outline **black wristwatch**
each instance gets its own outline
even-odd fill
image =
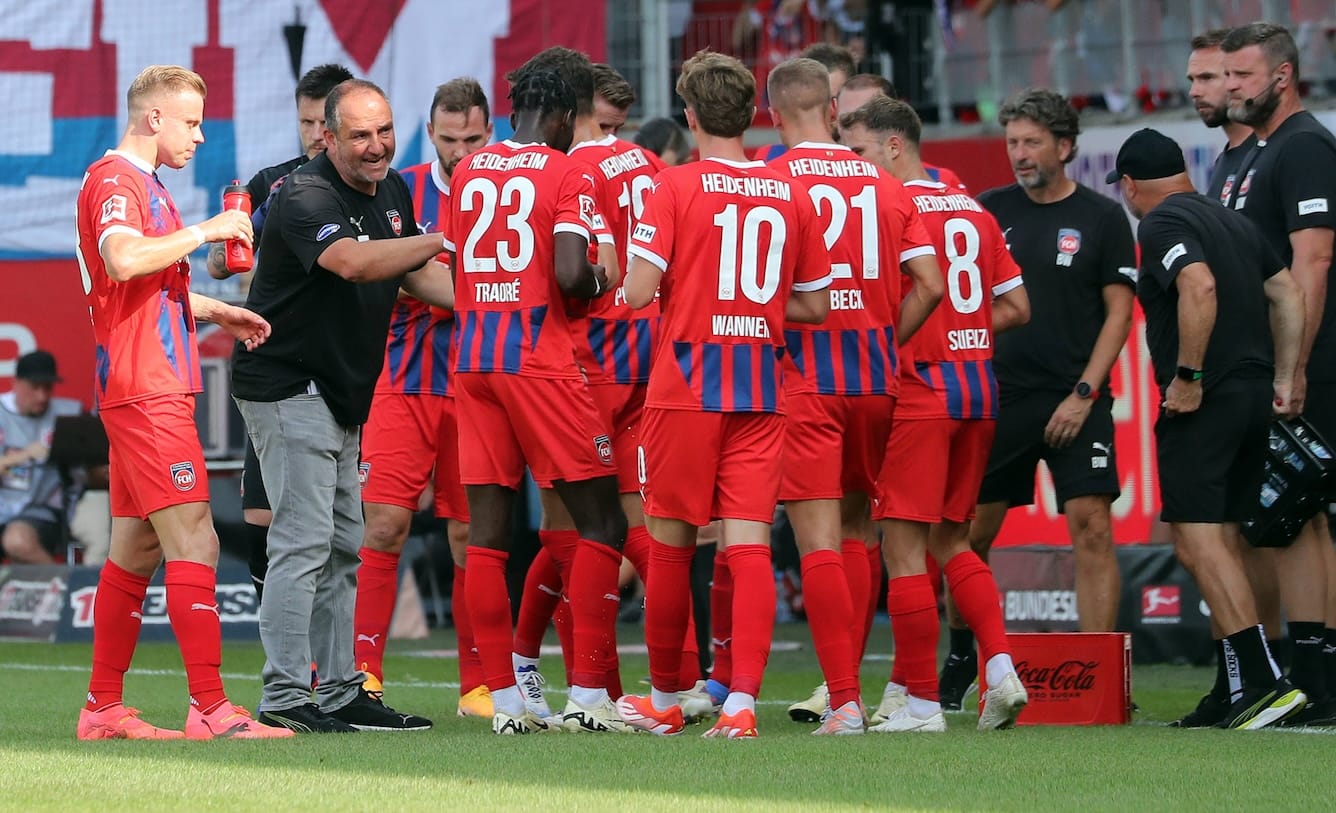
[[[1079,381],[1074,388],[1074,394],[1079,398],[1085,400],[1092,400],[1097,398],[1099,394],[1090,384],[1084,381]]]
[[[1196,382],[1201,381],[1204,375],[1203,371],[1199,369],[1183,365],[1178,365],[1176,372],[1177,378],[1187,382]]]

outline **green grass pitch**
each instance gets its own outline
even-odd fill
[[[1191,708],[1214,674],[1208,669],[1161,666],[1136,668],[1133,694],[1141,710],[1130,727],[1025,728],[1007,732],[977,733],[972,715],[949,715],[946,735],[870,735],[854,738],[815,738],[784,714],[787,703],[807,695],[820,678],[803,625],[780,625],[776,638],[802,642],[802,649],[772,654],[759,715],[760,740],[735,742],[699,739],[700,727],[668,740],[644,735],[543,735],[520,738],[496,738],[484,720],[454,718],[455,661],[411,656],[409,651],[453,647],[453,637],[439,633],[429,642],[393,642],[388,660],[387,702],[434,718],[437,727],[426,733],[300,737],[282,742],[76,742],[73,731],[87,680],[90,646],[0,643],[0,674],[5,675],[6,697],[0,705],[0,810],[341,811],[458,810],[721,811],[842,810],[1283,810],[1330,810],[1336,794],[1332,757],[1336,743],[1320,730],[1260,732],[1178,731],[1161,725]],[[127,701],[156,724],[182,726],[186,709],[185,681],[174,645],[141,645],[127,683]],[[223,669],[231,698],[253,709],[263,656],[258,644],[226,644]],[[864,698],[875,705],[887,675],[888,661],[873,654],[863,667]],[[637,691],[648,668],[644,656],[623,656],[623,676],[628,690]],[[874,631],[873,652],[889,648],[885,625]],[[558,656],[543,659],[549,678],[560,675]],[[551,703],[565,702],[555,679]]]

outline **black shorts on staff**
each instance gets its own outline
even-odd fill
[[[1206,393],[1197,412],[1169,417],[1162,413],[1155,424],[1162,521],[1173,523],[1235,523],[1245,521],[1256,507],[1267,454],[1273,390],[1270,379],[1246,378],[1224,381]]]
[[[997,430],[979,497],[979,504],[1006,502],[1011,508],[1034,504],[1035,473],[1039,460],[1044,460],[1051,472],[1060,510],[1067,501],[1081,496],[1120,496],[1120,486],[1117,474],[1112,413],[1112,398],[1103,393],[1096,399],[1084,424],[1070,445],[1058,450],[1044,442],[1044,430],[1059,404],[1067,397],[1067,393],[1038,391],[1005,401],[1000,405]]]

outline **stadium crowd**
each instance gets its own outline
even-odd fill
[[[1297,49],[1285,28],[1260,23],[1198,37],[1186,63],[1197,112],[1230,138],[1207,197],[1192,190],[1178,145],[1151,130],[1131,136],[1108,179],[1141,222],[1135,238],[1120,206],[1065,176],[1078,148],[1080,118],[1069,100],[1049,90],[1025,90],[998,111],[1016,184],[973,196],[948,169],[921,162],[921,119],[882,77],[856,74],[848,52],[830,43],[774,64],[764,94],[783,146],[757,161],[742,145],[759,94],[753,72],[734,57],[703,51],[685,62],[677,83],[697,161],[673,125],[646,123],[635,144],[617,136],[636,93],[617,72],[565,47],[547,48],[510,74],[513,136],[493,144],[490,100],[473,78],[450,79],[435,92],[427,132],[438,159],[395,172],[395,124],[383,91],[336,65],[313,68],[296,87],[303,155],[259,173],[249,186],[254,214],[232,210],[186,226],[155,170],[186,165],[201,143],[206,89],[198,74],[175,66],[148,66],[128,90],[129,123],[122,142],[89,169],[78,200],[78,253],[97,338],[99,410],[110,441],[111,547],[96,597],[92,670],[79,739],[275,738],[310,733],[430,729],[432,721],[388,707],[384,654],[404,537],[425,493],[450,527],[460,648],[460,715],[488,718],[497,735],[552,731],[681,733],[691,719],[714,718],[705,737],[752,738],[775,618],[770,526],[781,502],[796,535],[813,645],[826,682],[790,715],[819,722],[815,735],[938,732],[982,671],[980,730],[1011,728],[1029,699],[1012,659],[986,550],[1010,507],[1030,504],[1039,459],[1052,468],[1075,548],[1082,629],[1111,630],[1118,586],[1108,519],[1117,484],[1108,373],[1128,337],[1133,297],[1142,299],[1163,406],[1157,429],[1165,521],[1213,612],[1219,681],[1181,725],[1334,724],[1336,555],[1323,517],[1278,551],[1249,552],[1238,531],[1260,487],[1269,421],[1301,414],[1336,437],[1327,274],[1333,248],[1336,140],[1301,106]],[[219,552],[191,405],[200,388],[195,322],[215,321],[236,339],[231,382],[253,449],[245,476],[265,666],[257,716],[230,701],[223,688],[214,570]],[[184,732],[152,726],[123,700],[149,577],[165,559],[168,614],[185,662],[191,704]],[[644,580],[650,692],[624,693],[615,650],[619,571],[625,558]],[[202,244],[254,246],[255,271],[244,308],[191,293],[187,255]],[[543,490],[542,551],[527,576],[515,625],[505,580],[516,493],[527,470]],[[884,567],[896,659],[878,706],[868,713],[858,683]],[[538,646],[551,623],[560,636],[570,696],[559,713],[547,705]],[[718,548],[709,591],[693,590],[691,571],[702,528],[717,522]],[[708,598],[712,670],[701,673],[694,606]],[[951,655],[938,675],[939,598],[950,597]],[[1272,657],[1279,631],[1276,593],[1288,619],[1289,676]],[[210,273],[234,272],[212,252]]]

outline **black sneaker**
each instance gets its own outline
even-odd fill
[[[266,725],[290,729],[300,734],[321,733],[356,733],[356,729],[348,724],[321,711],[314,702],[295,707],[276,711],[265,711],[260,713],[258,721]]]
[[[1201,728],[1214,727],[1220,723],[1228,716],[1230,709],[1230,704],[1227,697],[1222,697],[1212,692],[1202,697],[1195,709],[1179,719],[1168,724],[1170,727],[1189,728]]]
[[[1325,700],[1310,702],[1298,712],[1280,723],[1280,727],[1319,727],[1336,726],[1336,700],[1326,699]]]
[[[1280,723],[1298,713],[1307,705],[1307,696],[1291,684],[1288,679],[1281,677],[1268,690],[1246,690],[1241,698],[1232,705],[1225,719],[1216,725],[1220,728],[1253,730]]]
[[[978,664],[977,655],[972,652],[964,658],[955,654],[949,654],[939,674],[939,695],[941,707],[945,711],[961,711],[965,696],[976,686],[978,677]]]
[[[340,708],[327,712],[328,715],[360,731],[420,731],[429,730],[433,725],[431,720],[415,715],[400,713],[385,705],[383,701],[373,696],[360,686],[352,701]]]

